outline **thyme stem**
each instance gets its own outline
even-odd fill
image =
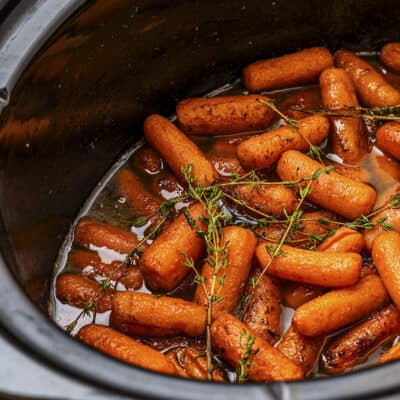
[[[317,114],[330,117],[339,117],[360,118],[372,120],[385,121],[400,121],[400,106],[386,107],[374,107],[370,108],[360,107],[346,107],[339,109],[303,109],[297,106],[291,106],[289,107],[291,110],[300,111],[309,114]]]

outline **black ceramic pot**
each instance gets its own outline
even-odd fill
[[[239,386],[189,381],[160,375],[129,366],[95,352],[72,339],[50,321],[46,315],[49,277],[59,248],[70,225],[85,199],[122,152],[142,136],[141,125],[146,115],[156,111],[168,115],[173,111],[176,100],[193,95],[200,95],[237,77],[242,67],[252,61],[314,45],[326,45],[332,49],[377,50],[387,41],[400,39],[398,1],[348,0],[330,1],[191,0],[100,0],[87,2],[80,0],[0,0],[0,7],[0,162],[0,210],[2,223],[0,273],[0,322],[13,336],[56,368],[85,380],[118,392],[159,399],[338,399],[363,398],[400,390],[400,361],[334,378],[300,382],[264,385],[248,384]]]

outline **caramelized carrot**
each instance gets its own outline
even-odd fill
[[[324,337],[305,337],[296,331],[293,326],[290,326],[276,348],[297,365],[302,368],[305,376],[309,374],[313,368],[321,351],[321,347],[324,341]]]
[[[400,123],[396,122],[388,122],[383,125],[379,127],[376,133],[376,144],[381,150],[390,155],[400,161]]]
[[[104,276],[106,278],[112,277],[113,280],[120,282],[124,285],[126,289],[132,289],[136,290],[142,287],[143,281],[143,277],[140,269],[134,266],[128,267],[121,265],[121,261],[115,261],[108,263],[103,262],[96,252],[85,250],[75,249],[70,252],[68,260],[69,265],[80,270],[85,270],[85,276],[93,278],[97,274]]]
[[[237,148],[237,154],[242,165],[250,169],[264,169],[273,166],[284,152],[288,150],[294,150],[305,151],[309,149],[309,144],[304,138],[315,145],[321,144],[327,137],[329,130],[329,120],[325,117],[317,115],[313,115],[299,120],[297,129],[287,126],[280,127],[272,131],[256,136],[250,138],[240,143]]]
[[[275,114],[269,107],[265,107],[258,99],[269,101],[268,97],[260,95],[249,95],[247,96],[228,96],[209,98],[205,97],[201,98],[193,98],[180,101],[176,107],[176,112],[179,126],[185,134],[216,135],[255,131],[267,128],[273,120]]]
[[[245,87],[252,91],[256,91],[283,88],[295,85],[310,83],[317,81],[319,74],[325,69],[333,66],[333,58],[330,52],[326,48],[320,47],[314,47],[283,56],[256,62],[246,67],[243,72],[243,82]]]
[[[112,298],[114,294],[114,290],[112,289],[101,290],[101,285],[93,280],[74,274],[64,273],[57,278],[56,289],[57,298],[62,302],[79,308],[83,308],[96,297],[95,306],[95,311],[101,313],[110,310]]]
[[[400,313],[392,304],[379,311],[375,312],[365,321],[348,330],[334,339],[323,352],[323,366],[326,371],[331,374],[336,374],[341,373],[365,361],[371,353],[384,343],[400,333]]]
[[[388,292],[396,306],[400,309],[400,234],[396,232],[392,232],[388,231],[383,233],[377,237],[373,243],[372,250],[372,256],[377,270]]]
[[[272,345],[274,345],[279,339],[281,335],[281,315],[280,292],[280,287],[278,282],[272,278],[266,275],[263,275],[255,287],[252,295],[248,300],[249,302],[245,313],[243,317],[243,322],[261,338]],[[254,279],[258,279],[259,273],[254,275]],[[252,286],[248,284],[248,289],[252,288]]]
[[[360,279],[358,283],[350,287],[333,290],[308,302],[297,308],[293,318],[293,326],[302,335],[315,337],[331,333],[338,329],[357,321],[366,317],[386,304],[389,299],[388,295],[381,279],[376,274],[368,274]]]
[[[337,229],[334,234],[324,240],[317,248],[318,251],[341,252],[346,252],[361,253],[364,246],[364,235],[352,229],[346,227],[342,227]]]
[[[227,155],[215,153],[212,152],[207,155],[212,164],[215,169],[220,176],[227,177],[231,177],[233,173],[240,176],[245,174],[245,171],[241,165],[236,155]]]
[[[250,355],[247,360],[248,364],[247,372],[249,380],[259,382],[290,380],[302,379],[304,375],[302,370],[279,351],[266,342],[251,330],[247,326],[232,315],[228,314],[223,314],[212,324],[211,331],[212,342],[216,351],[234,368],[239,368],[245,352],[250,350]],[[250,347],[249,340],[253,336],[254,342]]]
[[[346,70],[346,71],[350,76],[355,87],[358,95],[361,101],[365,106],[372,107],[378,107],[396,105],[400,104],[400,92],[388,83],[380,73],[375,70],[369,63],[363,60],[350,51],[340,50],[335,53],[335,61],[337,66]]]
[[[244,284],[248,278],[251,267],[251,261],[256,244],[256,238],[252,232],[241,227],[230,226],[222,229],[222,234],[221,247],[226,246],[227,250],[226,266],[219,269],[214,278],[215,270],[210,264],[206,262],[202,270],[202,275],[203,284],[198,285],[195,292],[194,301],[205,309],[208,307],[208,296],[211,292],[211,287],[214,286],[214,294],[218,295],[220,301],[212,305],[212,319],[216,319],[220,315],[226,313],[232,313],[238,304],[244,288]]]
[[[400,208],[389,208],[384,210],[377,214],[371,219],[371,223],[376,224],[373,228],[366,230],[364,234],[365,242],[366,249],[370,251],[372,250],[373,243],[376,238],[385,231],[385,230],[382,224],[377,224],[377,221],[382,220],[384,221],[383,224],[387,224],[387,226],[390,226],[393,231],[400,233]]]
[[[346,252],[328,252],[314,251],[301,249],[286,245],[282,246],[282,255],[278,255],[273,260],[268,248],[274,246],[274,242],[265,242],[259,244],[256,249],[255,256],[260,268],[264,268],[268,267],[268,274],[284,279],[326,287],[337,287],[348,286],[356,283],[360,275],[362,264],[362,259],[359,254]]]
[[[291,93],[280,103],[279,109],[286,115],[290,118],[298,120],[306,117],[310,115],[300,110],[307,109],[313,109],[320,106],[322,103],[321,98],[320,91],[319,87],[310,87],[308,88],[302,88]],[[292,107],[296,107],[298,109],[293,109]]]
[[[286,281],[285,284],[282,295],[283,299],[283,304],[288,307],[295,309],[299,307],[303,304],[321,295],[326,292],[326,288],[321,286],[309,285],[291,281]]]
[[[369,172],[366,168],[355,165],[346,165],[333,162],[331,162],[327,164],[334,166],[336,172],[358,182],[368,183],[371,181],[371,177]]]
[[[309,211],[303,213],[299,222],[299,227],[296,231],[293,238],[291,240],[290,245],[295,246],[310,246],[314,243],[312,239],[313,236],[323,236],[336,227],[334,223],[335,219],[334,214],[326,211]],[[281,224],[272,224],[265,228],[257,228],[255,231],[259,237],[271,241],[280,239],[286,228]],[[328,221],[328,223],[323,223],[319,221]]]
[[[276,215],[284,215],[284,213],[291,214],[297,206],[297,198],[292,190],[281,185],[275,185],[259,186],[251,184],[245,184],[237,187],[235,191],[239,198],[243,200],[253,208],[267,214]]]
[[[367,215],[372,209],[376,200],[376,193],[373,188],[363,183],[352,180],[331,170],[330,174],[322,172],[316,180],[311,185],[312,190],[308,197],[309,200],[317,204],[350,220],[356,219],[359,215]],[[306,178],[310,179],[317,171],[321,171],[322,165],[316,161],[297,151],[289,150],[283,154],[277,165],[277,172],[281,179],[286,181]]]
[[[172,362],[178,372],[178,375],[185,378],[189,378],[201,380],[208,380],[206,358],[204,350],[200,350],[192,346],[190,346],[168,352],[167,355],[168,359]],[[214,368],[212,372],[212,378],[214,382],[224,382],[225,380],[219,368]]]
[[[172,173],[164,171],[159,174],[154,178],[153,183],[153,188],[154,192],[158,193],[161,197],[167,200],[176,197],[183,195],[185,191],[183,187],[178,181],[177,179]]]
[[[380,59],[383,64],[391,70],[395,72],[400,72],[400,43],[398,42],[393,42],[385,44],[381,50]]]
[[[346,162],[357,162],[365,155],[367,148],[367,140],[363,133],[363,122],[361,118],[338,117],[330,117],[331,125],[331,135],[333,147],[333,152],[343,159]],[[323,105],[326,109],[339,110],[348,107],[358,107],[359,105],[355,91],[355,88],[349,76],[345,70],[338,68],[329,68],[322,72],[319,79],[321,89]]]
[[[191,173],[195,184],[200,183],[204,186],[214,183],[215,177],[215,170],[209,161],[198,147],[173,124],[167,119],[159,115],[154,114],[148,117],[144,123],[144,132],[146,139],[163,157],[169,166],[181,182],[186,182],[181,168],[193,165]]]
[[[194,221],[196,225],[195,229],[190,226],[186,217],[183,213],[176,218],[155,240],[144,252],[140,260],[139,264],[142,270],[146,283],[154,290],[172,290],[180,283],[190,270],[189,268],[184,265],[185,257],[183,253],[197,262],[203,254],[205,247],[203,240],[196,234],[195,230],[205,229],[205,225],[200,218],[206,216],[206,212],[203,206],[199,203],[195,203],[187,209],[190,216]]]
[[[387,154],[383,154],[381,155],[376,155],[374,168],[378,170],[382,181],[392,178],[400,182],[400,162]]]
[[[298,365],[302,367],[306,375],[311,371],[318,357],[323,341],[323,337],[305,337],[299,333],[291,326],[285,334],[277,348]],[[360,252],[363,246],[363,235],[346,227],[341,227],[334,234],[319,245],[317,249],[320,251],[343,252],[349,251]],[[326,289],[322,287],[299,284],[294,282],[287,282],[284,292],[285,304],[293,308],[297,308],[308,301],[323,294]]]
[[[160,155],[152,148],[146,145],[144,145],[134,156],[133,164],[136,169],[149,175],[155,175],[161,172],[164,167],[164,163]]]
[[[118,330],[124,333],[135,336],[175,336],[179,334],[183,334],[189,336],[199,336],[205,331],[206,317],[206,311],[201,307],[191,302],[178,298],[163,296],[161,297],[143,293],[124,291],[126,292],[117,292],[114,296],[112,304],[111,324]]]
[[[161,354],[150,347],[140,343],[110,328],[103,326],[91,324],[84,327],[77,333],[77,338],[88,345],[104,353],[127,363],[143,368],[170,375],[174,375],[175,371],[174,367],[165,355]]]
[[[127,254],[132,251],[139,242],[139,241],[136,235],[128,231],[126,231],[108,224],[103,223],[87,218],[83,218],[77,223],[74,233],[74,242],[83,247],[91,248],[92,246],[109,248],[122,254]]]
[[[135,210],[139,215],[150,215],[154,214],[159,210],[161,203],[161,199],[146,190],[143,183],[140,180],[135,174],[127,169],[122,169],[116,177],[117,190]]]

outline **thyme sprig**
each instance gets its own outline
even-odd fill
[[[213,355],[212,351],[211,334],[212,313],[213,305],[223,300],[220,293],[226,278],[226,271],[228,251],[228,242],[223,243],[222,238],[222,229],[229,221],[230,217],[223,210],[221,201],[223,194],[221,187],[214,185],[206,189],[200,184],[194,185],[192,173],[193,166],[191,164],[182,168],[182,172],[185,178],[188,188],[188,192],[192,199],[201,203],[205,207],[206,215],[201,218],[201,222],[205,224],[206,229],[202,229],[196,226],[195,221],[190,217],[189,213],[184,213],[189,224],[195,231],[205,242],[207,255],[206,260],[213,270],[210,285],[206,286],[203,278],[195,266],[193,260],[186,256],[184,263],[195,272],[195,281],[201,284],[207,300],[206,342],[206,352],[207,376],[208,380],[212,380],[212,374],[214,367],[212,361]],[[221,286],[217,292],[217,282]],[[222,276],[219,274],[222,270]]]
[[[338,109],[324,109],[320,108],[314,109],[304,109],[297,106],[290,106],[289,109],[296,111],[300,111],[304,113],[311,114],[317,114],[330,117],[342,117],[361,118],[376,121],[396,121],[400,122],[400,104],[395,106],[373,107],[369,108],[365,107],[359,107],[349,106]]]
[[[248,332],[245,329],[242,334],[246,341],[245,348],[242,356],[240,362],[239,366],[236,371],[237,375],[237,382],[242,383],[246,382],[248,378],[248,371],[251,366],[253,362],[250,358],[256,354],[257,354],[258,350],[253,350],[253,346],[255,342],[255,336],[253,336]]]

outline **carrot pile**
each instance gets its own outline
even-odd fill
[[[176,107],[177,124],[160,115],[150,115],[144,122],[144,134],[147,144],[134,155],[133,167],[126,166],[117,173],[113,181],[114,189],[141,220],[142,234],[90,217],[79,220],[74,229],[74,245],[68,259],[69,270],[56,278],[56,295],[60,302],[82,310],[66,329],[81,341],[125,362],[162,373],[195,379],[226,380],[226,370],[234,370],[239,383],[247,381],[263,382],[301,379],[313,373],[318,361],[326,374],[342,373],[364,362],[374,352],[400,334],[400,197],[396,194],[387,195],[384,205],[376,205],[383,195],[369,184],[369,172],[362,163],[371,152],[374,135],[358,115],[363,107],[388,107],[400,105],[400,92],[386,80],[382,73],[352,52],[340,50],[333,55],[327,48],[316,47],[249,65],[243,70],[243,87],[253,94],[181,100]],[[376,145],[393,166],[400,158],[400,124],[396,122],[375,123]],[[266,91],[319,83],[316,112],[311,115],[307,87],[301,99],[281,112]],[[400,43],[390,43],[382,48],[381,61],[390,71],[400,72]],[[282,304],[296,310],[287,332],[281,331]],[[155,338],[177,338],[179,345],[159,351],[152,343]],[[400,345],[395,345],[377,361],[383,363],[400,357]],[[96,323],[96,314],[109,313],[109,327]],[[204,152],[197,144],[202,137],[212,138],[212,143]],[[105,260],[101,252],[105,249],[119,255],[119,259]],[[192,289],[182,295],[179,288],[189,283]],[[328,148],[340,163],[323,154]],[[318,109],[333,111],[333,116],[322,115]],[[151,185],[143,179],[144,175],[151,177]]]

